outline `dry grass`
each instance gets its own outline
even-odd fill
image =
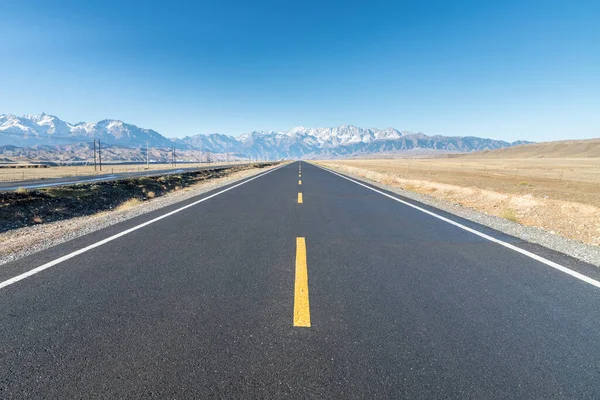
[[[138,205],[142,203],[142,202],[143,201],[138,198],[132,198],[128,200],[127,200],[119,205],[119,206],[114,210],[119,211],[127,210]]]
[[[518,223],[519,221],[518,217],[515,211],[513,209],[506,207],[500,214],[501,217],[511,221],[516,222]]]
[[[0,181],[15,181],[41,179],[59,178],[77,176],[84,176],[130,172],[136,172],[186,168],[203,167],[209,166],[206,162],[201,164],[178,164],[175,168],[170,164],[151,164],[149,169],[146,169],[146,165],[115,165],[107,164],[103,165],[102,171],[95,170],[93,165],[89,166],[68,166],[41,168],[26,168],[26,165],[22,168],[12,168],[0,169]],[[217,163],[211,163],[210,166],[227,165],[226,161]],[[228,164],[234,164],[233,161]]]
[[[527,225],[539,227],[590,244],[600,245],[600,158],[579,158],[493,159],[469,157],[464,158],[410,159],[386,159],[323,161],[321,164],[371,179],[378,182],[433,196]]]
[[[373,172],[392,175],[392,179],[398,178],[429,181],[465,187],[475,187],[496,192],[547,197],[559,200],[579,202],[600,207],[600,158],[562,158],[510,159],[462,158],[405,159],[383,159],[322,161],[325,163],[363,169]]]
[[[522,158],[559,158],[563,159],[568,158],[600,158],[600,137],[595,139],[577,140],[569,140],[535,143],[500,149],[488,151],[483,151],[471,153],[459,156],[461,158],[480,158],[484,157],[488,159],[493,158],[507,159]]]

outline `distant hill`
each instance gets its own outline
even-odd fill
[[[425,149],[437,152],[465,152],[505,148],[522,143],[467,136],[432,136],[389,128],[364,128],[348,125],[330,128],[313,128],[297,127],[285,132],[265,131],[255,131],[237,136],[214,133],[208,135],[200,134],[181,138],[168,138],[153,130],[142,128],[116,120],[105,120],[93,123],[78,122],[74,124],[62,121],[58,117],[42,113],[38,115],[17,116],[9,114],[0,114],[0,154],[9,157],[15,150],[5,146],[15,146],[22,149],[31,149],[27,154],[28,159],[36,159],[35,150],[51,158],[53,152],[71,152],[73,159],[87,158],[94,139],[100,139],[105,147],[115,147],[115,157],[126,149],[137,149],[141,153],[147,146],[167,152],[173,147],[180,151],[196,151],[235,154],[242,158],[253,157],[277,159],[284,158],[330,158],[385,153],[390,154]]]
[[[600,158],[600,138],[595,139],[579,140],[569,140],[526,144],[507,148],[474,152],[467,154],[455,155],[455,157],[474,157],[497,158]]]
[[[145,146],[146,141],[155,147],[163,147],[168,148],[177,144],[152,129],[145,129],[116,120],[105,120],[94,123],[81,122],[73,124],[61,120],[57,117],[43,113],[38,115],[25,115],[20,117],[9,114],[0,114],[0,146],[10,145],[22,147],[68,145],[80,143],[92,143],[94,139],[99,139],[107,145],[115,145],[132,147]]]

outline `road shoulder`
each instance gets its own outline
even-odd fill
[[[399,187],[385,184],[345,171],[338,170],[315,164],[322,168],[331,170],[374,187],[399,195],[403,197],[448,213],[506,234],[569,256],[600,268],[600,248],[585,244],[581,242],[566,238],[539,228],[526,226],[501,218],[426,195],[405,190]]]
[[[16,229],[0,234],[0,265],[8,263],[39,252],[125,221],[184,201],[189,199],[263,173],[277,166],[238,171],[223,177],[203,181],[180,190],[168,193],[163,196],[148,200],[138,204],[105,212],[100,212],[92,215],[74,218]]]

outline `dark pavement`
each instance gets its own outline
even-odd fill
[[[298,185],[299,163],[295,162],[0,289],[0,398],[316,398],[497,399],[600,398],[600,289],[518,253],[390,199],[302,161],[302,186]],[[218,190],[113,226],[0,267],[0,282],[222,190]],[[306,238],[311,327],[293,327],[296,237]],[[440,214],[596,279],[600,279],[597,269],[566,256],[424,206]],[[298,204],[298,191],[303,193],[303,204]]]
[[[125,172],[116,174],[108,173],[94,175],[65,177],[61,178],[54,178],[31,180],[0,182],[0,191],[14,191],[20,189],[37,189],[95,182],[109,181],[113,181],[134,178],[168,175],[205,170],[220,170],[234,167],[245,166],[249,164],[229,164],[224,165],[197,167],[185,167],[157,170]],[[106,172],[111,169],[110,164],[104,167]]]

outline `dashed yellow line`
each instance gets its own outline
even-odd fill
[[[298,182],[298,185],[302,185],[302,181],[300,179]]]
[[[306,247],[305,238],[301,237],[297,237],[296,244],[296,259],[295,280],[294,313],[293,326],[300,327],[311,327],[310,316],[309,298],[308,287],[308,278],[306,256]]]
[[[298,193],[298,204],[302,204],[303,202],[303,198],[302,193]]]

